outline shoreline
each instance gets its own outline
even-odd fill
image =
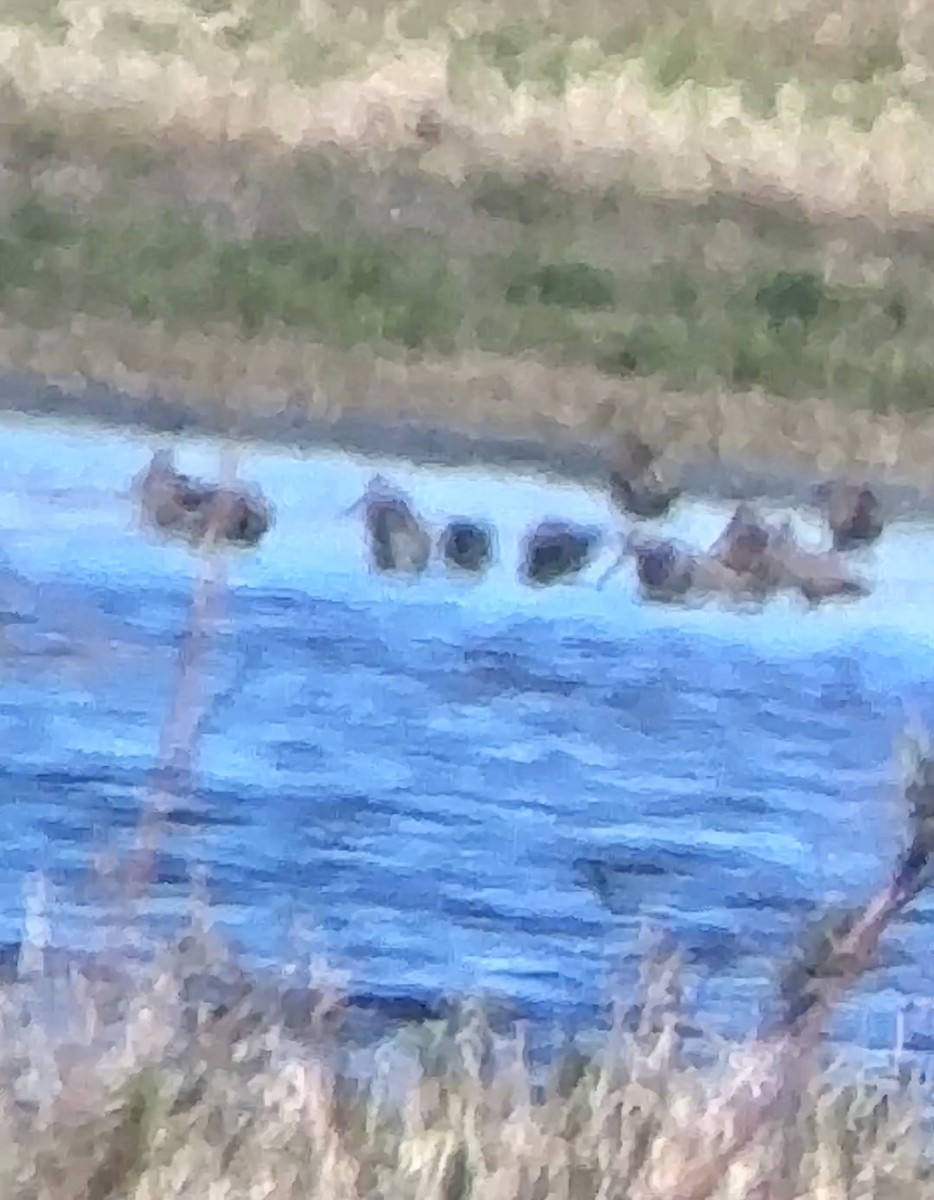
[[[200,402],[184,389],[154,385],[146,394],[134,393],[104,381],[85,379],[80,387],[69,387],[35,371],[6,369],[0,375],[0,412],[10,416],[84,424],[131,432],[243,440],[300,453],[324,450],[395,459],[452,469],[482,468],[539,476],[599,489],[612,461],[603,438],[575,435],[575,430],[547,417],[533,417],[536,434],[495,427],[492,422],[452,423],[401,414],[395,419],[372,412],[347,410],[322,414],[292,404],[273,412]],[[777,504],[806,505],[811,484],[831,474],[814,463],[778,453],[770,463],[754,456],[721,455],[698,445],[678,454],[677,477],[687,497],[717,501],[762,500]],[[934,516],[934,491],[919,485],[916,471],[893,469],[886,471],[851,462],[838,473],[859,476],[876,488],[890,517]]]

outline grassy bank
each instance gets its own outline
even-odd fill
[[[552,423],[584,442],[600,436],[612,412],[643,427],[677,452],[817,459],[831,469],[853,462],[878,467],[900,466],[920,480],[934,431],[927,409],[927,366],[933,355],[934,303],[927,285],[933,253],[923,232],[882,230],[868,222],[811,222],[797,214],[722,196],[697,204],[649,196],[630,186],[570,190],[547,178],[477,168],[456,185],[431,175],[404,153],[377,165],[333,148],[277,155],[252,145],[203,143],[186,138],[126,142],[105,131],[29,121],[8,126],[0,150],[10,183],[0,206],[0,354],[3,364],[67,377],[79,373],[119,386],[184,392],[191,407],[221,404],[406,418],[535,437]]]
[[[164,323],[178,331],[219,322],[232,323],[243,338],[283,328],[344,351],[363,344],[386,356],[449,356],[474,351],[511,356],[531,354],[552,365],[587,365],[615,378],[653,378],[669,389],[696,390],[716,384],[740,391],[755,387],[782,397],[835,396],[876,410],[924,408],[934,339],[934,300],[927,285],[934,253],[923,235],[886,236],[866,227],[821,227],[721,199],[697,206],[652,200],[627,187],[595,192],[562,190],[545,179],[479,171],[455,186],[395,162],[376,172],[345,156],[320,152],[269,162],[262,156],[193,146],[186,164],[160,151],[141,162],[69,173],[54,157],[13,200],[0,227],[0,301],[13,317],[37,323],[71,311]]]
[[[237,392],[242,403],[324,407],[487,427],[534,436],[555,421],[584,441],[599,435],[614,411],[680,449],[772,456],[783,452],[827,465],[905,466],[915,477],[934,439],[928,408],[932,313],[927,156],[934,29],[917,6],[746,6],[741,1],[661,6],[546,3],[521,20],[505,8],[420,0],[400,7],[371,2],[346,15],[324,4],[69,2],[27,6],[0,3],[0,61],[6,74],[0,137],[0,287],[5,365],[185,391],[194,406]],[[131,359],[112,358],[120,341]]]

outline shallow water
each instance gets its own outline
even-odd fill
[[[609,970],[633,980],[644,923],[673,931],[683,945],[704,1020],[727,1032],[749,1027],[772,983],[771,956],[789,946],[810,911],[826,898],[856,899],[880,880],[900,833],[893,748],[907,716],[934,717],[934,638],[927,601],[934,576],[934,531],[924,525],[893,525],[861,564],[876,588],[866,602],[809,612],[783,599],[756,613],[668,610],[639,603],[630,576],[622,572],[601,592],[593,588],[612,551],[577,584],[539,592],[516,582],[517,540],[529,521],[551,513],[612,527],[604,498],[532,479],[411,468],[328,454],[303,458],[251,447],[243,452],[242,475],[260,483],[277,508],[277,525],[257,553],[232,556],[224,620],[212,656],[213,707],[202,744],[198,792],[177,805],[162,842],[150,917],[161,928],[185,912],[193,867],[202,867],[218,918],[259,962],[322,953],[360,989],[416,994],[489,988],[515,998],[532,1012],[586,1014],[604,995]],[[4,425],[0,499],[0,547],[37,593],[0,592],[5,647],[0,695],[5,854],[0,865],[0,938],[21,935],[24,878],[41,867],[55,883],[54,940],[93,948],[103,936],[90,859],[102,844],[129,845],[154,754],[196,565],[191,554],[141,533],[126,490],[155,441],[11,420]],[[416,586],[369,574],[358,525],[342,515],[377,468],[407,488],[430,521],[459,513],[496,518],[502,557],[479,584],[452,580],[440,568]],[[923,1052],[934,1033],[929,1013],[931,904],[925,900],[888,942],[883,967],[840,1017],[837,1034],[883,1050],[894,1043],[899,1010],[912,1045]],[[730,507],[684,505],[663,527],[692,541],[710,541],[722,529]],[[205,443],[178,447],[181,469],[216,475],[217,451]],[[798,517],[803,537],[820,532]]]

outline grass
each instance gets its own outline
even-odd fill
[[[932,359],[929,223],[934,207],[930,175],[915,168],[930,156],[934,37],[918,4],[751,5],[742,0],[580,5],[548,0],[522,15],[502,3],[366,0],[349,11],[319,1],[109,0],[102,6],[51,0],[34,7],[0,1],[0,55],[5,72],[0,133],[0,304],[8,328],[44,330],[66,375],[101,367],[109,350],[77,343],[74,318],[121,325],[128,337],[185,347],[200,336],[206,361],[193,372],[200,384],[248,352],[273,391],[311,360],[328,359],[328,405],[355,406],[363,354],[409,376],[413,395],[426,363],[439,394],[433,414],[442,422],[483,410],[531,435],[554,417],[586,439],[608,397],[631,418],[647,396],[733,396],[705,407],[706,441],[752,444],[749,393],[801,403],[770,415],[769,444],[814,440],[813,414],[828,400],[838,407],[817,425],[836,462],[894,451],[892,413],[904,448],[928,419],[928,365]],[[141,354],[137,367],[111,363],[106,382],[148,373],[152,389],[174,386],[158,360]],[[462,389],[464,373],[502,400],[443,401]],[[540,395],[501,381],[529,369]],[[321,404],[321,380],[309,378],[304,403]],[[269,341],[290,347],[288,365],[274,361]],[[664,442],[678,441],[677,425],[658,418]],[[365,390],[378,415],[386,415],[376,385]],[[863,412],[891,415],[866,433]],[[724,406],[747,417],[727,432]]]
[[[223,322],[244,339],[281,329],[345,351],[362,345],[389,356],[450,356],[476,351],[595,368],[608,377],[653,379],[666,389],[692,391],[716,385],[798,399],[820,394],[877,410],[926,408],[928,364],[934,351],[934,304],[927,284],[933,256],[925,236],[844,223],[819,228],[800,219],[721,200],[696,206],[650,198],[625,185],[592,193],[567,191],[539,178],[477,170],[456,187],[398,162],[375,173],[343,154],[316,152],[277,161],[242,149],[231,165],[209,151],[186,167],[158,148],[135,164],[124,145],[118,165],[101,154],[95,188],[82,197],[91,168],[78,175],[68,196],[58,147],[44,145],[39,130],[40,163],[0,221],[0,302],[9,316],[40,324],[76,312],[163,324],[179,330]]]
[[[8,0],[0,6],[0,48],[9,94],[33,113],[44,106],[64,118],[82,113],[148,134],[185,127],[207,137],[260,136],[294,149],[337,143],[358,153],[414,147],[419,116],[434,112],[441,141],[431,169],[453,172],[482,165],[554,168],[567,183],[589,175],[618,179],[620,166],[672,196],[776,190],[814,210],[924,216],[934,211],[931,183],[910,165],[930,153],[932,40],[930,18],[922,6],[903,0],[882,10],[865,0],[798,5],[723,0],[604,3],[546,0],[525,14],[498,0],[480,5],[459,0],[365,0],[351,9],[319,0],[170,0],[110,0],[97,7],[75,0],[45,0],[35,7]]]
[[[670,1026],[627,1033],[617,1027],[587,1054],[570,1045],[546,1072],[531,1073],[517,1034],[493,1035],[480,1008],[471,1008],[437,1031],[399,1031],[382,1045],[383,1067],[356,1079],[341,1064],[342,1036],[332,1027],[340,1006],[310,1022],[311,1031],[301,1042],[285,1033],[271,1008],[247,1021],[246,1012],[196,1015],[184,997],[191,975],[183,954],[162,953],[152,968],[137,969],[119,1004],[106,1013],[100,986],[71,991],[63,1033],[35,1021],[35,1004],[47,982],[14,988],[3,1000],[5,1098],[0,1178],[4,1196],[47,1200],[102,1200],[106,1197],[270,1197],[529,1198],[580,1200],[598,1195],[669,1196],[692,1160],[706,1155],[722,1121],[715,1102],[738,1066],[723,1049],[703,1071],[687,1065]],[[793,1117],[778,1123],[720,1179],[715,1195],[747,1195],[756,1184],[802,1196],[871,1194],[890,1200],[929,1196],[934,1188],[920,1109],[928,1094],[922,1084],[825,1073],[814,1077]],[[93,1043],[81,1031],[92,1020],[97,1026]],[[785,1152],[783,1138],[793,1139],[797,1153]],[[34,1024],[16,1027],[30,1013]]]

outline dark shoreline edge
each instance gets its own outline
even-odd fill
[[[99,425],[115,431],[244,439],[300,451],[331,450],[454,468],[497,468],[513,473],[532,473],[585,486],[601,487],[610,461],[604,447],[575,440],[572,433],[556,422],[539,420],[540,437],[520,436],[490,430],[462,428],[352,413],[330,419],[313,416],[294,407],[274,414],[243,411],[234,414],[218,405],[198,406],[186,400],[169,398],[156,392],[141,397],[93,380],[85,381],[80,391],[68,389],[32,372],[4,371],[0,377],[0,413]],[[699,452],[681,467],[680,481],[687,496],[711,500],[761,500],[790,505],[806,505],[811,486],[822,474],[790,459],[769,464],[715,458],[710,452]],[[934,495],[907,483],[900,483],[869,469],[857,473],[876,488],[890,516],[934,516]]]

